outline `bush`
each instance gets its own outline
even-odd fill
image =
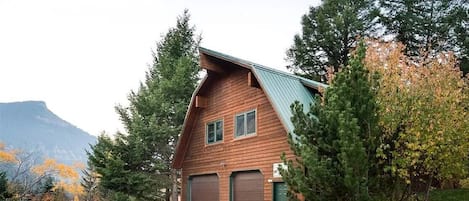
[[[459,184],[461,185],[461,188],[469,189],[469,176],[468,178],[460,180]]]

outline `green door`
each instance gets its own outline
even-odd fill
[[[283,182],[277,182],[275,183],[274,184],[274,201],[287,201],[287,188],[285,183]]]

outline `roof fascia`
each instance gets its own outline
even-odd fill
[[[249,69],[253,68],[251,67],[252,63],[251,62],[237,58],[231,56],[218,52],[208,49],[201,47],[199,47],[199,53],[211,56],[217,58],[221,60],[227,61],[229,62],[245,68]]]

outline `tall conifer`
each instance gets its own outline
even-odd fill
[[[90,159],[97,171],[102,176],[101,181],[104,187],[136,198],[140,200],[169,200],[177,174],[170,166],[178,135],[181,130],[185,115],[192,93],[195,89],[198,79],[199,70],[197,56],[198,40],[195,36],[195,28],[189,24],[190,17],[187,10],[178,18],[176,27],[170,29],[157,44],[153,64],[147,72],[145,81],[141,83],[138,91],[131,91],[128,99],[131,104],[127,107],[117,105],[116,109],[125,127],[127,134],[118,133],[113,141],[104,137],[99,138],[98,144],[93,147],[93,151],[90,155]]]
[[[375,101],[375,92],[369,81],[369,75],[363,64],[363,59],[365,55],[365,48],[363,43],[351,59],[350,64],[337,74],[332,83],[327,89],[322,104],[319,97],[307,113],[303,113],[303,106],[297,103],[292,105],[293,115],[292,120],[295,127],[294,134],[290,141],[291,147],[298,157],[296,161],[283,159],[288,165],[288,171],[281,171],[286,182],[291,188],[290,198],[294,199],[299,192],[308,200],[369,200],[371,195],[380,190],[373,186],[378,173],[375,161],[375,151],[378,145],[378,129],[376,112],[377,108]]]
[[[380,9],[379,22],[384,25],[386,34],[391,34],[395,36],[396,41],[403,43],[405,46],[405,51],[406,55],[418,58],[426,57],[421,52],[434,56],[444,51],[454,51],[460,62],[460,66],[464,73],[469,72],[469,6],[465,0],[379,0]]]
[[[357,46],[357,39],[361,36],[369,35],[373,32],[374,22],[373,20],[374,12],[372,0],[323,0],[321,5],[314,7],[310,7],[309,12],[303,16],[301,21],[302,27],[302,33],[295,35],[292,47],[287,52],[287,59],[292,63],[288,68],[296,73],[317,81],[326,82],[327,78],[326,74],[329,67],[333,67],[334,72],[338,72],[340,68],[348,65],[348,60],[350,56],[350,51]]]

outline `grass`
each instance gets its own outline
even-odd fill
[[[434,190],[430,192],[430,201],[469,201],[469,189],[450,189],[446,190]]]

